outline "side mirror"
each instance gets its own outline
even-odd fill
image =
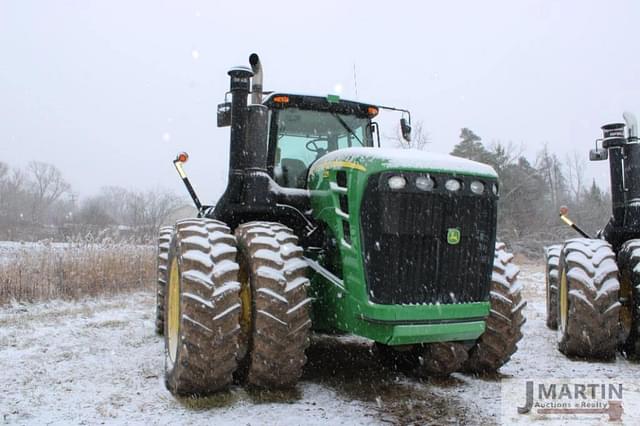
[[[589,153],[589,160],[592,161],[600,161],[607,160],[608,158],[608,149],[596,148],[595,149],[591,149]]]
[[[400,121],[402,136],[406,141],[410,142],[411,140],[411,132],[412,128],[410,123],[404,118],[403,117]]]
[[[226,127],[231,125],[231,102],[226,102],[218,105],[217,110],[217,127]]]

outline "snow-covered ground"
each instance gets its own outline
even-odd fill
[[[520,277],[525,287],[527,321],[520,349],[496,377],[475,377],[458,373],[447,379],[416,380],[383,369],[372,354],[366,342],[352,338],[316,338],[308,351],[309,361],[302,381],[295,391],[277,393],[248,391],[239,386],[210,398],[177,400],[167,392],[162,381],[163,359],[162,339],[153,333],[154,297],[149,292],[79,303],[55,302],[32,305],[16,305],[0,309],[0,422],[26,424],[91,424],[100,423],[163,424],[167,423],[228,425],[405,424],[496,424],[500,422],[500,378],[585,377],[640,379],[640,364],[628,362],[620,357],[613,363],[591,363],[566,359],[555,348],[555,333],[546,328],[544,322],[544,268],[530,265],[523,267]]]

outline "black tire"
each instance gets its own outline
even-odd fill
[[[468,351],[464,344],[457,342],[442,342],[418,344],[410,348],[406,346],[395,347],[375,342],[374,350],[377,355],[383,364],[388,368],[401,371],[411,376],[424,377],[444,377],[460,369],[468,358]]]
[[[164,331],[164,318],[165,291],[167,280],[167,268],[169,251],[173,230],[173,226],[166,226],[159,229],[158,245],[157,250],[157,270],[156,293],[156,313],[155,326],[156,334],[163,335]]]
[[[468,351],[464,344],[457,342],[440,342],[436,343],[424,344],[419,359],[419,364],[416,371],[418,375],[422,377],[431,376],[446,376],[460,369],[468,359]]]
[[[169,278],[166,295],[165,346],[165,382],[168,389],[175,395],[204,395],[223,389],[232,382],[233,374],[237,367],[237,353],[241,305],[239,293],[240,287],[237,277],[239,267],[235,260],[237,251],[235,238],[228,227],[221,222],[208,219],[189,219],[178,221],[169,251],[168,274]],[[174,310],[172,302],[177,301],[179,307]],[[177,326],[177,332],[171,331],[172,324]]]
[[[309,332],[311,325],[309,310],[311,299],[307,295],[309,281],[306,275],[307,262],[303,260],[303,249],[297,245],[298,239],[290,229],[278,223],[266,222],[249,222],[239,226],[236,230],[243,290],[248,286],[251,301],[250,314],[247,306],[243,306],[244,316],[250,315],[250,323],[247,332],[248,351],[244,360],[242,377],[248,385],[263,388],[279,388],[295,386],[302,374],[302,369],[306,362],[305,351],[309,344]],[[245,305],[248,298],[243,298]]]
[[[620,315],[621,329],[621,334],[620,339],[623,343],[622,348],[622,352],[626,357],[636,359],[640,357],[640,239],[636,239],[625,242],[618,253],[618,263],[620,274],[620,298],[622,306]]]
[[[561,248],[562,244],[558,244],[546,247],[544,250],[545,258],[545,265],[546,269],[545,273],[546,281],[546,310],[547,314],[546,323],[547,327],[553,330],[557,330],[558,298],[558,283],[559,279],[558,268]]]
[[[522,327],[525,322],[522,312],[527,303],[522,298],[522,286],[518,280],[519,269],[513,262],[513,255],[507,252],[504,243],[497,243],[495,250],[490,295],[490,313],[486,321],[486,329],[469,352],[469,357],[464,366],[465,371],[476,373],[491,373],[496,371],[507,362],[516,351],[518,342],[522,337]]]
[[[566,355],[591,358],[610,359],[614,357],[619,338],[619,315],[620,311],[618,269],[612,248],[606,241],[583,238],[577,238],[566,241],[562,248],[559,265],[560,277],[559,286],[558,349]],[[562,307],[564,296],[567,301],[567,308],[563,314]]]
[[[409,355],[414,349],[414,347],[410,345],[392,346],[377,342],[374,342],[372,349],[373,353],[384,367],[393,370],[399,370],[404,371],[408,370],[412,367],[410,361]]]

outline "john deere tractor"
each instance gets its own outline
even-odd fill
[[[262,91],[262,68],[257,54],[250,57],[250,66],[230,69],[230,91],[218,110],[218,126],[230,126],[230,156],[227,189],[214,206],[202,206],[184,171],[185,153],[173,161],[199,210],[198,218],[181,220],[159,232],[157,328],[165,337],[166,385],[173,394],[204,394],[223,389],[235,379],[254,387],[275,388],[295,385],[302,374],[310,332],[349,333],[371,339],[383,360],[401,365],[409,373],[445,375],[457,370],[494,371],[510,359],[521,336],[523,301],[512,254],[495,241],[499,181],[492,167],[467,160],[414,150],[380,148],[380,131],[375,119],[382,108],[402,117],[399,124],[404,138],[411,138],[410,114],[407,110],[345,100],[333,95],[314,96]]]
[[[611,184],[612,216],[604,228],[593,238],[567,217],[567,208],[561,208],[560,218],[582,236],[545,248],[547,301],[547,325],[553,329],[558,329],[558,348],[567,355],[594,358],[613,358],[618,348],[625,356],[636,357],[640,354],[640,147],[637,134],[638,128],[635,116],[625,112],[624,117],[628,131],[625,136],[625,124],[621,123],[603,125],[603,138],[596,141],[596,148],[590,151],[590,160],[597,161],[609,159]]]

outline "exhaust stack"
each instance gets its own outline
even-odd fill
[[[256,53],[252,53],[249,58],[249,60],[253,74],[252,84],[251,93],[252,91],[251,100],[251,104],[259,104],[262,102],[263,86],[263,72],[261,63],[259,57]]]
[[[628,127],[628,134],[627,143],[624,147],[624,175],[625,197],[626,210],[625,211],[625,226],[635,229],[640,228],[640,144],[638,140],[638,123],[636,118],[632,113],[626,112],[622,115]]]
[[[610,177],[611,181],[612,210],[614,222],[616,226],[622,226],[624,222],[625,204],[624,175],[623,164],[624,154],[621,147],[626,143],[624,132],[625,125],[621,123],[604,124],[601,128],[603,132],[603,138],[602,147],[609,150]]]
[[[633,142],[637,141],[638,137],[638,122],[634,114],[630,112],[624,112],[623,115],[624,120],[628,128],[629,142]]]
[[[603,237],[616,248],[629,238],[637,238],[637,232],[630,234],[631,230],[640,230],[640,144],[638,140],[638,124],[633,114],[626,112],[623,116],[626,123],[628,138],[625,134],[625,123],[615,123],[602,126],[603,134],[602,146],[609,151],[609,158],[611,182],[611,192],[613,216],[602,232]]]
[[[230,147],[229,164],[229,173],[230,177],[237,171],[242,171],[244,152],[246,152],[246,138],[247,118],[248,114],[247,109],[247,96],[250,90],[250,79],[253,74],[247,67],[236,67],[231,69],[228,73],[230,77],[231,109]]]

